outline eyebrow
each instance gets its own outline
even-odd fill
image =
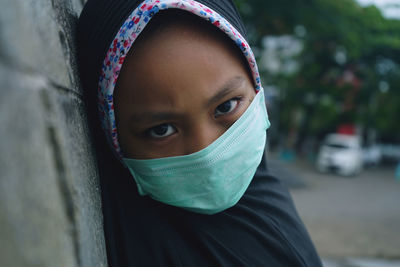
[[[133,114],[132,114],[129,119],[130,124],[139,124],[144,122],[161,121],[177,120],[183,117],[183,114],[173,112],[165,111],[147,111]],[[244,83],[245,79],[240,76],[236,76],[229,80],[219,89],[217,93],[213,95],[210,99],[206,101],[206,107],[209,107],[220,101],[236,89],[241,87]]]
[[[227,81],[221,88],[217,93],[208,100],[206,105],[207,107],[211,106],[220,101],[236,89],[240,88],[244,83],[245,79],[241,76],[235,76],[235,77]]]
[[[163,121],[176,120],[182,117],[182,115],[178,113],[170,112],[161,112],[148,111],[144,112],[135,114],[132,114],[129,119],[130,124],[139,124],[145,122],[159,121]]]

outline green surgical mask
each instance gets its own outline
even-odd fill
[[[245,112],[226,132],[206,148],[192,154],[180,156],[154,159],[142,160],[124,158],[123,160],[129,169],[137,184],[139,195],[148,195],[152,198],[163,203],[182,208],[195,212],[205,214],[213,214],[222,211],[235,205],[243,195],[248,187],[262,158],[264,150],[266,137],[266,130],[270,125],[265,105],[263,89],[261,89]]]

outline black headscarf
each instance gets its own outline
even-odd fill
[[[78,22],[78,56],[81,81],[85,90],[93,90],[96,95],[97,85],[100,73],[101,66],[107,51],[114,37],[125,20],[132,12],[144,0],[89,0],[85,5]],[[231,0],[220,0],[216,1],[206,0],[198,0],[197,2],[201,3],[213,9],[225,18],[246,38],[245,29],[238,12]]]
[[[128,172],[112,158],[107,146],[103,146],[98,151],[103,203],[104,228],[109,266],[283,266],[323,266],[305,228],[298,215],[288,192],[277,178],[270,175],[262,161],[252,182],[241,200],[233,207],[214,215],[202,215],[164,204],[138,195],[135,183]],[[89,0],[83,9],[78,25],[78,54],[80,74],[88,106],[89,120],[97,121],[97,86],[102,63],[110,44],[124,21],[142,1],[130,0]],[[221,0],[215,1],[197,0],[225,17],[244,37],[245,31],[237,10],[231,0]],[[95,138],[102,141],[104,135],[96,123],[93,132]]]

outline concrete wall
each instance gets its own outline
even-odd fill
[[[82,93],[77,75],[74,42],[74,27],[85,0],[0,0],[0,174],[0,265],[5,267],[14,266],[107,266],[102,220],[100,191],[93,150],[89,136],[82,98]]]

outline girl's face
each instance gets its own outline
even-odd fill
[[[161,32],[136,42],[127,57],[122,68],[115,91],[114,97],[119,141],[125,157],[137,159],[148,159],[183,155],[197,152],[210,144],[225,132],[242,114],[248,107],[255,95],[253,83],[246,67],[236,51],[233,43],[229,43],[216,35],[185,25],[174,25]]]

